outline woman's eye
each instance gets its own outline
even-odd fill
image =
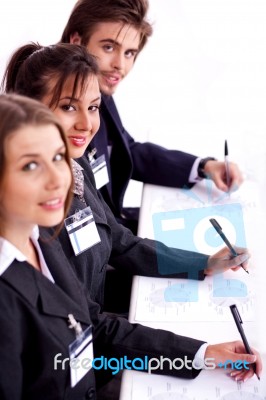
[[[75,110],[74,106],[73,106],[69,104],[65,104],[67,105],[62,105],[61,108],[62,110],[67,111],[71,111]]]
[[[28,163],[23,167],[23,171],[31,171],[36,169],[37,167],[37,163],[35,162],[31,162],[29,163]]]
[[[59,153],[55,155],[54,160],[55,161],[60,161],[65,160],[65,154],[63,153]]]
[[[88,108],[89,110],[90,111],[94,111],[92,112],[99,111],[99,106],[97,105],[93,105]]]

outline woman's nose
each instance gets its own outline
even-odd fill
[[[85,113],[80,113],[77,118],[77,120],[75,126],[77,130],[87,131],[91,131],[92,129],[92,125],[90,117],[88,114],[88,112],[83,112]]]
[[[50,190],[54,190],[58,188],[62,185],[64,179],[63,176],[62,172],[57,166],[53,164],[52,166],[48,167],[47,172],[47,188]]]

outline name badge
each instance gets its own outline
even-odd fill
[[[74,321],[76,325],[70,325],[70,328],[74,328],[76,333],[76,338],[69,346],[70,372],[71,387],[73,388],[89,371],[92,367],[93,356],[92,333],[92,328],[90,325],[84,332],[81,328],[80,324],[75,321],[74,317],[70,313],[69,318],[71,322]]]
[[[73,215],[65,219],[65,225],[72,247],[76,256],[77,255],[90,248],[101,241],[92,213],[91,208],[87,206],[87,208],[78,211]]]
[[[96,159],[97,160],[93,159],[90,161],[90,163],[94,176],[96,184],[96,188],[99,189],[108,183],[109,183],[109,177],[108,172],[105,155],[103,155]]]

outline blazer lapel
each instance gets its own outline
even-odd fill
[[[122,155],[126,150],[127,155],[130,159],[131,161],[131,154],[130,149],[129,149],[127,140],[125,140],[123,133],[124,132],[124,128],[114,101],[113,97],[109,96],[106,96],[102,95],[102,102],[103,114],[107,120],[111,121],[113,125],[113,127],[111,133],[113,137],[113,140],[118,144],[119,144],[120,149],[123,150]],[[96,139],[97,135],[95,135]],[[110,125],[109,128],[110,130]]]
[[[57,238],[52,238],[55,233],[53,229],[40,228],[40,238],[39,243],[43,253],[45,259],[49,269],[57,285],[75,302],[81,306],[79,307],[85,310],[88,309],[88,305],[85,293],[85,288],[78,279],[74,271],[74,267],[72,267],[63,250],[61,244]],[[61,229],[65,229],[64,227]]]
[[[36,277],[36,286],[38,287],[40,296],[43,313],[48,315],[57,316],[68,319],[68,314],[73,314],[76,320],[87,324],[91,324],[89,313],[82,309],[80,304],[77,303],[68,296],[58,285],[54,284],[39,273]]]
[[[23,297],[29,303],[36,308],[39,294],[38,289],[34,284],[33,277],[33,267],[29,267],[28,262],[18,262],[16,259],[9,267],[0,277],[0,279],[4,282],[9,286],[10,286]]]
[[[62,288],[50,281],[26,262],[20,262],[15,260],[9,268],[2,275],[0,279],[10,286],[26,300],[34,308],[39,309],[41,313],[60,317],[68,319],[68,314],[72,313],[77,320],[91,325],[88,309],[88,305],[84,311],[80,304],[75,302],[68,294],[64,292]]]

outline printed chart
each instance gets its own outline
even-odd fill
[[[255,292],[252,284],[253,278],[243,271],[234,272],[228,271],[227,273],[214,277],[206,277],[204,281],[196,281],[181,279],[157,278],[137,277],[137,281],[135,284],[137,288],[135,319],[137,321],[159,321],[163,322],[184,321],[232,321],[232,316],[229,307],[232,304],[236,304],[243,321],[254,321],[255,297]]]
[[[218,370],[202,371],[198,377],[193,380],[183,379],[156,375],[156,380],[154,375],[135,371],[129,371],[127,378],[127,385],[131,385],[130,391],[131,395],[130,400],[220,400],[266,400],[266,383],[265,376],[262,376],[260,382],[255,376],[244,383],[235,381],[227,375],[226,371]],[[213,383],[210,385],[210,378]]]

